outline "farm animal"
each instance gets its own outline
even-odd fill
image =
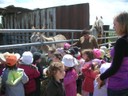
[[[46,42],[57,41],[66,40],[66,37],[64,35],[60,34],[54,36],[48,37],[46,37],[44,33],[38,32],[34,32],[31,36],[30,38],[31,42]],[[37,50],[36,49],[40,50],[45,53],[47,53],[50,49],[54,49],[62,47],[64,47],[64,43],[58,43],[54,44],[48,44],[37,47],[32,46],[31,51],[33,49]]]
[[[96,39],[102,37],[103,35],[103,30],[104,32],[103,27],[102,15],[99,20],[97,16],[96,19],[96,20],[92,26],[90,30],[92,33],[96,38]],[[102,43],[102,39],[98,39],[98,44],[101,44]]]

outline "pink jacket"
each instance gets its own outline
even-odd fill
[[[67,96],[76,96],[77,95],[77,91],[76,82],[78,75],[75,69],[73,69],[67,72],[65,77],[64,80],[64,84],[66,95]]]
[[[93,92],[94,90],[94,84],[93,83],[96,77],[96,76],[98,73],[94,71],[91,69],[90,70],[91,64],[87,64],[83,66],[85,67],[82,68],[82,71],[85,77],[83,83],[82,89],[85,91],[89,92]]]

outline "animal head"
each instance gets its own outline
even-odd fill
[[[45,33],[37,32],[33,32],[32,36],[30,38],[31,42],[44,42],[46,40],[43,38],[44,34]],[[43,45],[45,46],[41,46],[35,47],[36,49],[41,50],[44,52],[44,51],[48,51],[48,47],[49,49],[48,45]],[[35,29],[35,27],[32,27],[32,29]]]
[[[43,32],[33,32],[33,33],[30,39],[32,43],[33,42],[49,42],[53,41],[66,40],[66,37],[62,35],[59,34],[55,36],[49,37],[47,37],[43,34],[46,32],[41,33]],[[42,50],[42,52],[48,53],[47,52],[52,48],[56,48],[54,49],[61,47],[65,46],[64,45],[64,43],[59,43],[55,44],[46,44],[45,46],[45,44],[41,46],[35,48],[39,48],[37,49]]]
[[[42,40],[42,35],[44,35],[44,33],[38,32],[33,32],[32,36],[30,38],[31,42],[43,42],[44,40],[43,38]],[[34,25],[33,27],[32,25],[32,29],[35,29]],[[43,26],[43,28],[44,28],[44,27]]]
[[[103,25],[102,16],[100,16],[100,20],[96,15],[96,19],[92,27],[92,31],[94,27],[99,34],[102,30]]]

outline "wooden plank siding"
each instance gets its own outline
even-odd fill
[[[80,29],[89,28],[89,4],[87,4],[89,3],[85,4],[71,5],[70,7],[68,6],[62,6],[57,8],[56,11],[56,19],[57,17],[56,22],[56,28],[59,29]],[[78,38],[80,37],[80,33],[78,33],[74,32],[74,38]],[[67,33],[62,33],[65,34],[68,39],[71,38],[71,37],[72,36]]]
[[[34,26],[37,28],[41,28],[44,26],[46,26],[47,29],[80,29],[89,28],[89,16],[90,18],[89,9],[89,3],[86,3],[82,4],[73,5],[65,6],[61,6],[48,8],[42,9],[36,9],[32,11],[28,12],[25,12],[10,14],[3,15],[2,19],[3,27],[6,29],[31,29],[33,25]],[[13,34],[9,33],[8,34],[4,34],[4,41],[3,39],[4,44],[15,44],[26,43],[30,42],[30,37],[32,33],[27,33],[27,32],[25,33],[17,33]],[[48,36],[52,36],[60,33],[53,32],[54,33],[46,32],[48,33],[44,33]],[[71,33],[61,33],[67,37],[67,39],[70,39],[71,37]],[[80,33],[74,32],[74,37],[75,39],[80,37]]]

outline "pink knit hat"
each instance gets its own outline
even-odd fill
[[[64,43],[64,49],[66,50],[70,48],[72,46],[68,43]]]
[[[97,57],[97,59],[101,58],[101,53],[100,49],[96,49],[98,48],[94,49],[93,48],[93,53],[96,59]]]

